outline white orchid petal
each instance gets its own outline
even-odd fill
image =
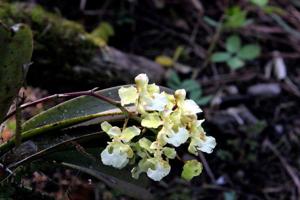
[[[186,142],[189,137],[189,132],[186,128],[182,128],[182,127],[178,129],[178,132],[174,132],[168,135],[167,135],[166,139],[165,139],[167,143],[171,144],[176,147],[177,147]]]
[[[146,102],[145,109],[149,111],[162,111],[166,108],[165,107],[168,103],[168,99],[165,95],[157,93],[153,94],[153,96],[155,98],[148,98]]]
[[[197,127],[201,127],[202,129],[202,124],[205,120],[203,118],[202,120],[198,120],[196,121],[196,125]]]
[[[128,163],[129,162],[128,155],[126,152],[122,152],[121,149],[122,148],[114,147],[115,146],[112,147],[113,149],[111,153],[109,151],[110,146],[108,146],[102,151],[101,155],[101,159],[104,165],[112,166],[116,168],[120,169],[126,166]]]
[[[147,171],[147,176],[155,181],[159,181],[163,178],[168,175],[171,169],[171,168],[168,162],[161,160],[157,160],[155,163],[155,169],[153,169],[149,168]]]
[[[107,133],[109,136],[113,137],[121,135],[121,129],[119,127],[115,126],[114,126],[108,130]]]
[[[126,88],[125,87],[121,87],[118,91],[119,96],[121,100],[121,104],[122,106],[127,105],[133,103],[135,103],[138,97],[137,89],[135,87],[131,86]]]
[[[112,127],[112,125],[106,121],[105,121],[101,123],[101,129],[105,132],[107,133]]]
[[[183,103],[183,114],[186,115],[194,115],[198,113],[202,112],[202,111],[199,106],[194,102],[196,101],[190,100],[185,100]]]
[[[197,146],[197,141],[193,138],[190,143],[188,147],[188,151],[192,154],[196,155],[197,157],[198,153]]]
[[[200,143],[198,143],[198,145],[197,149],[203,152],[208,153],[212,153],[212,152],[216,145],[216,141],[214,137],[210,136],[206,136],[204,141]]]
[[[131,126],[133,127],[128,127],[123,131],[121,136],[120,137],[121,140],[126,143],[131,141],[131,139],[132,139],[136,136],[140,134],[141,130],[135,126]]]
[[[210,136],[205,136],[203,139],[199,137],[193,137],[189,146],[188,149],[189,152],[194,154],[196,155],[199,153],[196,151],[201,151],[207,153],[212,153],[212,152],[216,145],[216,141],[214,137]]]
[[[150,84],[147,86],[147,90],[150,95],[152,95],[156,93],[159,93],[160,91],[159,85],[158,87],[157,85],[153,83],[154,84]]]
[[[162,124],[162,120],[160,118],[158,113],[154,112],[155,113],[147,113],[143,118],[141,122],[141,124],[143,127],[152,128],[157,128]]]

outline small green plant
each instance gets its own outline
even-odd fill
[[[225,46],[226,51],[222,52],[216,52],[212,55],[211,60],[212,62],[217,63],[223,63],[225,62],[232,70],[236,70],[243,67],[244,66],[246,61],[250,61],[256,58],[260,55],[261,49],[259,45],[257,44],[249,44],[243,45],[242,46],[240,37],[236,35],[234,35],[227,38],[226,43],[226,48]]]
[[[268,0],[250,0],[251,3],[255,5],[260,7],[264,7],[267,6],[268,2]]]
[[[99,26],[94,30],[93,30],[91,34],[96,37],[98,37],[102,39],[107,43],[108,42],[110,37],[114,36],[115,32],[114,33],[114,29],[110,23],[106,22],[101,22]]]
[[[172,71],[169,76],[167,83],[167,86],[173,89],[176,89],[183,88],[187,91],[189,98],[190,98],[195,101],[198,105],[205,105],[209,103],[212,98],[212,95],[203,96],[203,92],[201,86],[196,81],[192,79],[188,79],[182,80],[180,78],[176,72]]]
[[[247,13],[244,9],[243,11],[239,6],[234,6],[229,8],[225,11],[225,15],[224,26],[226,28],[235,29],[240,28],[248,24],[249,22],[249,20],[247,20]]]
[[[257,6],[262,9],[265,13],[270,14],[283,14],[284,12],[284,10],[276,6],[270,6],[269,4],[269,0],[249,0],[253,5]]]

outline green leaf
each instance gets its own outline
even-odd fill
[[[10,28],[8,28],[0,22],[0,86],[0,124],[7,113],[7,112],[14,98],[17,96],[18,92],[22,85],[25,77],[24,69],[26,64],[29,64],[32,55],[33,45],[32,33],[29,27],[23,24],[17,24]]]
[[[216,27],[220,26],[220,23],[212,18],[211,18],[208,16],[204,16],[203,18],[204,22],[208,24],[208,25],[212,27]]]
[[[190,91],[189,98],[191,99],[195,101],[196,101],[201,98],[202,94],[202,89],[200,88],[199,90],[195,90],[191,92]]]
[[[123,114],[121,113],[102,112],[100,113],[92,114],[90,115],[73,118],[68,119],[53,123],[47,124],[43,126],[31,129],[27,131],[25,131],[21,133],[21,137],[22,141],[26,141],[31,139],[40,135],[44,135],[51,134],[51,131],[65,128],[70,127],[76,124],[85,125],[89,125],[97,123],[98,124],[105,120],[109,120],[122,119]],[[15,146],[15,137],[13,137],[13,138],[6,142],[0,144],[0,155]],[[86,122],[90,120],[92,120],[92,121],[88,122]],[[91,119],[98,119],[93,121],[94,120]],[[120,117],[121,114],[121,118]]]
[[[218,158],[224,161],[231,161],[233,160],[233,156],[231,152],[226,150],[220,149],[219,149],[216,154]]]
[[[253,124],[245,125],[244,125],[239,128],[247,133],[256,135],[262,132],[267,126],[267,125],[266,121],[262,121],[261,120],[257,121],[257,122]]]
[[[196,103],[200,106],[206,105],[212,100],[213,96],[211,95],[206,95],[208,96],[201,97],[201,98],[196,100]]]
[[[104,139],[105,134],[93,133],[89,131],[82,132],[81,128],[76,128],[69,131],[65,130],[59,135],[64,135],[64,137],[53,136],[52,134],[38,138],[34,138],[31,142],[31,146],[35,145],[34,148],[38,151],[30,154],[26,154],[22,151],[26,149],[18,149],[9,153],[4,157],[8,157],[10,162],[8,164],[6,159],[6,165],[7,163],[10,169],[15,169],[21,166],[25,166],[32,163],[39,162],[42,157],[43,162],[49,161],[51,163],[61,163],[65,166],[80,170],[85,173],[89,174],[103,182],[109,186],[129,196],[136,197],[139,195],[147,195],[151,200],[152,196],[145,188],[148,184],[147,178],[142,177],[138,180],[132,179],[129,168],[119,170],[103,165],[100,161],[99,156],[102,150],[100,147],[102,143],[104,146],[106,143]],[[79,148],[75,146],[79,146]]]
[[[76,169],[82,172],[90,175],[100,180],[110,187],[116,189],[121,192],[137,199],[142,196],[146,199],[153,199],[153,195],[146,188],[149,183],[148,181],[149,179],[144,176],[140,176],[138,180],[134,179],[131,175],[131,170],[129,166],[121,170],[108,166],[103,165],[100,159],[100,155],[102,150],[98,148],[85,148],[83,153],[76,150],[68,150],[61,152],[57,152],[52,154],[47,157],[48,160],[54,160],[58,163],[60,163],[64,166]]]
[[[100,124],[104,120],[112,120],[125,118],[120,109],[108,103],[93,97],[87,96],[82,96],[65,102],[53,107],[48,110],[44,111],[30,119],[23,124],[22,141],[28,140],[38,135],[44,134],[52,130],[56,130],[80,124],[81,125],[85,125]],[[121,86],[111,88],[102,90],[95,93],[101,94],[105,96],[115,100],[119,100],[118,95],[118,90]],[[7,142],[0,144],[0,154],[6,151],[10,148],[14,146],[14,138]],[[170,93],[170,89],[164,87],[160,87],[161,91],[166,91],[164,92]]]
[[[247,13],[244,9],[243,11],[239,6],[233,6],[226,10],[225,14],[225,19],[224,26],[228,28],[232,28],[234,29],[242,27],[245,25],[246,25],[247,19]]]
[[[238,52],[241,46],[241,41],[239,36],[235,35],[231,36],[226,40],[226,50],[229,52],[234,53]]]
[[[116,115],[113,117],[117,117],[123,116],[122,112],[114,106],[108,103],[93,97],[87,96],[82,96],[65,102],[51,108],[38,114],[27,121],[23,124],[22,131],[22,141],[28,140],[35,136],[43,134],[52,130],[60,129],[84,122],[89,123],[87,121],[97,118],[99,119],[90,123],[99,123],[104,120],[112,119],[108,115],[113,113]],[[115,87],[106,89],[95,92],[101,94],[115,100],[119,100],[118,97],[118,89],[121,87]],[[6,143],[0,144],[0,155],[4,152],[10,148],[14,146],[14,138]]]
[[[260,7],[264,7],[268,4],[268,0],[250,0],[251,2],[252,3]]]
[[[102,39],[106,42],[108,42],[109,38],[115,34],[114,29],[110,23],[106,22],[101,22],[99,26],[94,30],[93,31],[91,34],[92,35],[95,37],[98,37]]]
[[[236,200],[236,194],[233,190],[232,192],[224,192],[224,200]]]
[[[192,79],[186,79],[188,80],[184,80],[181,84],[180,87],[185,89],[185,90],[189,92],[197,90],[200,90],[200,87],[198,82]]]
[[[225,62],[229,59],[231,58],[231,54],[227,52],[217,52],[213,54],[211,58],[211,61],[216,63],[221,62]]]
[[[242,47],[240,51],[239,51],[237,55],[240,59],[247,60],[252,60],[256,58],[260,55],[261,51],[261,49],[259,45],[253,44],[248,44],[250,45],[246,45]]]
[[[284,15],[285,11],[285,10],[279,7],[275,6],[265,6],[262,8],[265,13],[269,14],[273,14]]]
[[[96,132],[96,133],[91,130],[87,130],[83,132],[80,128],[75,128],[71,131],[67,130],[61,130],[50,133],[52,134],[43,135],[33,138],[29,142],[24,142],[17,148],[2,155],[1,162],[13,169],[18,167],[23,166],[48,155],[57,152],[61,152],[67,149],[74,147],[74,143],[80,144],[84,144],[85,142],[89,142],[90,147],[96,146],[98,149],[101,144],[99,141],[103,140],[107,137],[105,133],[101,132]]]
[[[58,163],[60,163],[64,166],[76,169],[82,172],[90,175],[100,180],[110,187],[114,188],[120,192],[132,197],[137,198],[142,196],[146,199],[153,199],[153,196],[146,188],[148,184],[148,179],[144,176],[142,176],[137,180],[131,177],[130,167],[123,168],[122,170],[113,168],[109,166],[105,166],[101,163],[99,154],[103,151],[98,148],[87,149],[86,147],[85,152],[79,152],[75,150],[71,150],[62,152],[53,153],[46,158],[49,160],[54,160]]]
[[[240,59],[238,57],[235,57],[231,58],[231,59],[227,61],[227,65],[233,70],[235,70],[239,69],[243,67],[245,63]]]
[[[28,131],[28,130],[47,125],[48,124],[53,124],[64,120],[77,119],[75,118],[85,117],[90,115],[108,111],[111,110],[111,112],[121,112],[116,107],[106,102],[101,100],[94,97],[86,96],[81,96],[65,102],[60,104],[40,113],[27,121],[23,125],[23,131]],[[119,101],[118,93],[119,85],[118,87],[114,87],[98,91],[96,93],[110,98],[114,100]]]
[[[190,160],[186,162],[183,168],[183,170],[181,176],[183,178],[188,181],[190,181],[192,178],[201,174],[203,167],[201,163],[196,160]]]
[[[180,78],[176,72],[175,71],[171,71],[168,78],[167,82],[167,86],[173,89],[178,89],[180,86],[181,82]]]
[[[109,186],[113,188],[118,190],[120,192],[128,195],[137,199],[141,199],[141,195],[145,200],[150,200],[155,199],[153,195],[146,189],[132,183],[118,179],[110,175],[101,172],[97,167],[98,166],[88,166],[76,165],[71,163],[63,162],[62,165],[82,172],[90,175],[100,180]]]

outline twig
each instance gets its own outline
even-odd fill
[[[192,42],[190,36],[191,35],[182,34],[175,31],[173,29],[166,26],[161,23],[157,23],[157,22],[151,19],[147,18],[145,18],[141,17],[141,20],[143,20],[148,23],[150,23],[150,24],[158,27],[163,30],[167,33],[182,40],[188,44],[189,45],[190,45],[194,52],[196,56],[202,59],[205,57],[205,53],[204,49],[195,42]]]
[[[274,21],[283,29],[288,33],[295,37],[295,38],[300,39],[300,32],[292,28],[279,16],[275,14],[272,14],[271,16]]]
[[[288,163],[285,159],[280,153],[274,145],[268,140],[266,140],[265,144],[275,155],[280,161],[283,166],[291,178],[295,185],[297,189],[298,195],[300,195],[300,180],[297,174],[294,170]]]
[[[118,102],[108,97],[95,93],[95,91],[99,88],[94,88],[94,89],[86,91],[73,92],[69,93],[56,94],[45,97],[32,102],[26,103],[20,106],[20,108],[21,110],[38,104],[44,102],[54,99],[63,98],[73,98],[81,96],[91,96],[99,99],[109,103],[119,108],[124,114],[127,118],[129,116],[129,112]],[[5,121],[11,117],[16,114],[16,109],[7,114],[3,121]]]
[[[300,97],[300,92],[298,88],[289,78],[285,78],[284,80],[283,87],[284,88],[288,90],[289,92],[298,97]]]
[[[21,121],[21,111],[20,107],[21,101],[20,103],[20,98],[21,97],[17,96],[15,106],[16,104],[16,112],[15,119],[16,117],[15,121],[16,125],[15,136],[15,145],[16,147],[20,146],[21,142],[21,134],[22,130]]]
[[[87,0],[81,0],[80,2],[80,6],[79,7],[81,11],[84,11],[86,6]]]
[[[129,119],[129,117],[126,117],[124,121],[123,127],[122,130],[124,131],[126,129]]]
[[[0,164],[0,170],[4,170],[2,171],[10,173],[9,174],[9,175],[5,177],[5,178],[0,181],[0,184],[2,184],[12,176],[14,175],[14,172],[12,171],[7,167],[1,163]]]
[[[196,79],[197,78],[199,73],[207,67],[210,61],[211,54],[212,54],[216,46],[217,42],[218,42],[223,30],[223,25],[224,15],[223,15],[220,20],[219,25],[213,37],[209,47],[203,64],[201,68],[199,67],[195,69],[192,75],[192,79]]]
[[[213,174],[211,169],[207,161],[206,160],[206,159],[202,152],[199,152],[199,157],[201,161],[202,162],[205,169],[212,182],[215,183],[216,181],[214,174]]]

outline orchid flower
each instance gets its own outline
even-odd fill
[[[170,173],[171,167],[169,163],[169,159],[176,159],[177,154],[175,149],[188,142],[188,150],[191,154],[198,155],[199,150],[206,153],[211,153],[216,145],[215,137],[207,136],[202,126],[203,120],[197,120],[197,114],[202,112],[199,106],[191,99],[186,99],[186,91],[183,89],[176,90],[174,95],[165,92],[161,92],[159,87],[154,84],[149,84],[149,80],[146,74],[139,74],[135,79],[135,85],[120,88],[118,92],[120,99],[120,104],[123,106],[133,105],[138,118],[140,125],[121,128],[112,125],[105,121],[101,125],[102,130],[109,135],[112,141],[108,142],[108,146],[102,151],[101,156],[103,164],[112,166],[116,168],[123,168],[129,163],[139,163],[131,170],[133,178],[138,178],[141,173],[146,173],[148,177],[155,181],[159,181]],[[183,168],[182,177],[187,180],[199,175],[203,169],[201,163],[196,160],[192,160],[186,162]],[[141,129],[151,129],[150,133],[143,136]]]

